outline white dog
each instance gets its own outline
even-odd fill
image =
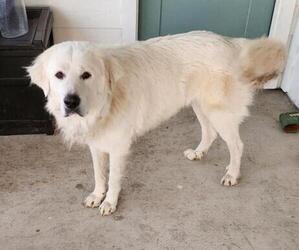
[[[240,174],[240,163],[243,147],[239,134],[239,125],[248,114],[248,107],[252,102],[254,90],[270,79],[276,77],[282,70],[285,59],[284,47],[279,43],[266,38],[252,40],[223,37],[209,32],[192,32],[189,33],[152,39],[127,46],[114,48],[102,48],[95,44],[84,42],[65,42],[54,46],[42,53],[27,70],[33,82],[42,88],[48,99],[46,106],[49,112],[55,116],[57,124],[66,141],[87,144],[90,148],[94,167],[95,189],[85,200],[86,207],[100,207],[101,215],[108,215],[115,211],[121,186],[121,179],[128,153],[133,140],[175,114],[183,107],[191,105],[201,125],[202,133],[201,143],[194,149],[187,149],[183,154],[190,160],[200,160],[219,134],[227,144],[230,154],[230,162],[220,183],[226,186],[236,185]],[[110,163],[108,185],[106,187],[106,164],[109,158]]]

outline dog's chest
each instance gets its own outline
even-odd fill
[[[78,119],[75,117],[73,118],[71,117],[67,119],[57,119],[57,123],[63,137],[67,142],[74,143],[85,144],[87,140],[91,135],[90,134],[90,126],[87,122],[82,119]]]

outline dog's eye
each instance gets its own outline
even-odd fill
[[[65,76],[65,74],[63,72],[59,71],[55,74],[55,77],[59,79],[63,79]]]
[[[85,80],[86,79],[90,78],[91,76],[91,74],[90,73],[86,71],[87,72],[85,72],[81,75],[81,79]]]

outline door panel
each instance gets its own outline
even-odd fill
[[[138,27],[138,34],[139,40],[144,40],[152,37],[156,37],[160,35],[160,25],[161,5],[162,1],[160,0],[139,0]]]
[[[189,0],[185,1],[177,0],[162,0],[162,5],[161,28],[160,34],[162,35],[180,33],[198,29],[205,30],[209,30],[226,35],[237,36],[243,32],[245,28],[248,9],[249,5],[249,1],[239,0],[227,0],[223,1],[215,0]],[[238,15],[232,15],[232,6],[238,11]]]
[[[244,37],[251,38],[259,37],[263,35],[268,35],[269,33],[275,2],[274,0],[253,0],[251,5],[251,9],[248,16],[248,25]]]
[[[186,0],[140,0],[139,17],[139,39],[144,40],[154,36],[180,33],[195,30],[209,30],[224,35],[238,37],[256,37],[264,35],[268,35],[275,3],[275,0]]]

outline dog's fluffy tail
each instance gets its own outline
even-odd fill
[[[248,40],[243,40],[241,43],[241,48],[240,59],[239,63],[241,76],[242,79],[257,87],[262,87],[264,83],[268,81],[277,77],[282,71],[284,67],[286,58],[286,53],[285,48],[282,43],[268,38],[258,38],[260,39]]]

